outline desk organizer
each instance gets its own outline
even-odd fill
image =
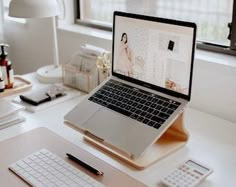
[[[14,84],[13,88],[9,89],[5,89],[3,93],[2,91],[0,94],[0,98],[5,97],[16,94],[22,92],[23,92],[31,88],[32,86],[31,82],[30,82],[22,77],[17,75],[15,75],[14,78]]]
[[[84,136],[84,140],[92,145],[113,157],[117,158],[123,161],[127,164],[132,166],[140,170],[144,169],[152,164],[165,157],[176,151],[185,145],[187,142],[189,135],[184,127],[183,120],[183,112],[173,123],[159,139],[158,139],[156,143],[151,146],[142,156],[136,159],[134,159],[130,158],[123,154],[118,150],[112,147],[108,147],[108,146],[101,143],[90,137]]]
[[[80,54],[75,56],[70,60],[70,62],[63,65],[63,82],[65,85],[85,92],[88,93],[98,85],[98,71],[96,63],[97,57],[93,56],[83,55]]]

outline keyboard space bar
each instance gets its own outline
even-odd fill
[[[108,108],[122,114],[126,116],[130,116],[132,113],[126,110],[122,109],[110,104],[110,105],[107,106],[107,108]]]

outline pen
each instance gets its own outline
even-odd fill
[[[66,154],[70,160],[72,160],[80,165],[91,172],[97,175],[103,175],[104,173],[103,172],[96,169],[80,160],[74,156],[68,153],[66,153]]]

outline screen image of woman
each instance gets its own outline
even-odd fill
[[[115,71],[122,74],[127,76],[131,76],[133,75],[132,68],[132,60],[131,49],[129,48],[128,41],[128,37],[127,33],[122,33],[119,49],[117,55],[116,69]]]

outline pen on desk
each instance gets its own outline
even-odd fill
[[[103,175],[104,173],[103,172],[96,169],[80,160],[74,156],[68,153],[66,153],[66,154],[70,160],[72,160],[80,165],[91,172],[97,175]]]

